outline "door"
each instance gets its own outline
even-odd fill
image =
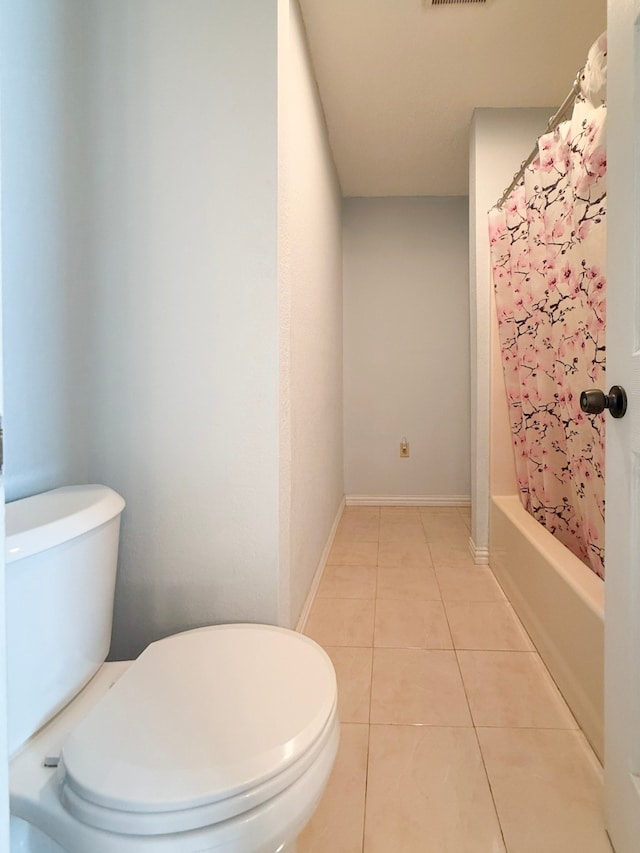
[[[607,419],[606,498],[605,711],[605,790],[607,826],[616,853],[638,853],[640,847],[640,248],[640,0],[608,0],[608,246],[607,367],[608,384],[620,384],[626,388],[630,405],[626,416],[619,420]]]

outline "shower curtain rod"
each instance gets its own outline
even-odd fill
[[[584,73],[585,67],[583,66],[578,73],[571,90],[556,113],[549,120],[547,126],[546,133],[550,132],[556,129],[561,122],[568,111],[573,105],[577,97],[581,91],[581,80]],[[522,178],[527,167],[531,164],[538,154],[538,143],[540,138],[539,136],[533,149],[528,158],[522,162],[520,169],[515,173],[513,179],[500,198],[495,205],[498,209],[502,207],[511,192],[517,185]]]

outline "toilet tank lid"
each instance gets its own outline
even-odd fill
[[[94,484],[62,487],[6,504],[6,530],[5,555],[7,564],[56,546],[81,535],[109,521],[121,513],[125,506],[125,501],[119,494],[106,486]]]

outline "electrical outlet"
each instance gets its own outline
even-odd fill
[[[410,447],[408,442],[404,437],[400,444],[400,458],[409,458],[410,454]]]

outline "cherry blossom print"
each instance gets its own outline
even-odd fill
[[[500,341],[519,493],[524,507],[599,576],[604,577],[604,521],[605,415],[585,415],[579,408],[580,390],[606,384],[606,105],[595,108],[579,97],[571,119],[540,138],[538,156],[526,170],[523,182],[511,193],[502,209],[490,212],[491,261]]]

